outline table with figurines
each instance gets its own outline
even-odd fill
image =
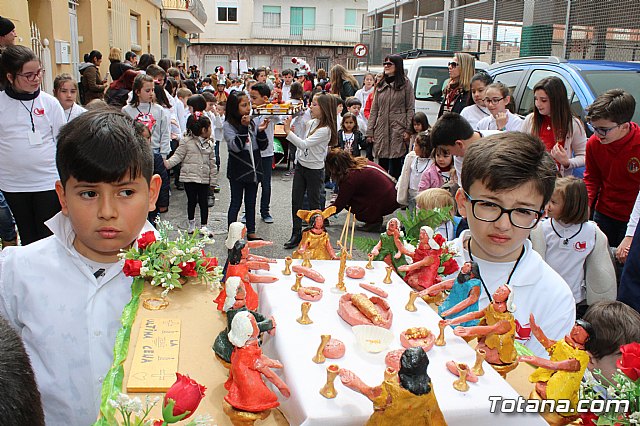
[[[288,259],[292,267],[286,268],[285,259],[280,259],[267,271],[256,272],[278,276],[277,282],[257,285],[260,302],[259,310],[262,315],[273,316],[277,324],[275,336],[264,334],[262,348],[264,354],[281,362],[285,368],[276,372],[290,388],[291,398],[279,397],[280,409],[291,425],[363,425],[373,413],[372,401],[363,395],[344,386],[335,373],[340,369],[349,369],[370,386],[378,386],[383,382],[386,368],[385,358],[389,352],[401,350],[401,333],[411,328],[425,327],[438,337],[440,316],[420,298],[414,301],[415,311],[406,310],[412,289],[383,262],[371,262],[372,269],[366,269],[367,261],[347,260],[346,267],[359,266],[365,271],[364,277],[355,279],[344,276],[345,293],[336,288],[342,262],[334,260],[311,260],[312,269],[323,276],[325,282],[319,283],[306,276],[300,278],[295,270],[302,265],[303,259]],[[537,414],[503,414],[491,411],[490,396],[499,396],[505,399],[517,399],[519,395],[486,361],[483,365],[484,374],[474,383],[468,381],[468,390],[461,391],[454,389],[454,382],[459,379],[447,369],[447,362],[464,363],[471,368],[476,363],[477,353],[463,339],[454,335],[450,326],[444,330],[444,346],[434,345],[427,353],[429,360],[428,373],[441,411],[448,425],[469,425],[477,426],[498,424],[543,425],[547,423]],[[389,306],[391,315],[383,319],[392,335],[387,348],[377,353],[368,352],[358,343],[353,328],[341,317],[348,317],[340,303],[347,294],[364,294],[368,298],[375,298],[380,290],[387,294],[383,301]],[[332,359],[319,356],[329,339],[344,342],[345,354],[340,358]],[[333,388],[327,393],[327,378],[333,379]],[[376,344],[381,344],[379,336],[368,339]],[[294,269],[289,275],[282,274],[285,269]],[[374,286],[366,289],[359,284]],[[297,292],[292,290],[300,287],[304,290]]]

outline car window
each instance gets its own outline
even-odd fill
[[[448,66],[435,66],[429,67],[423,66],[418,69],[414,86],[415,96],[416,100],[434,100],[430,95],[430,89],[434,86],[444,89],[448,83],[449,77]]]
[[[636,100],[640,100],[640,72],[633,70],[607,70],[605,71],[582,71],[582,74],[596,96],[598,96],[608,90],[616,88],[620,88],[631,94]],[[640,108],[636,107],[632,121],[636,122],[640,122]]]
[[[494,82],[500,82],[506,85],[509,89],[512,95],[520,81],[521,77],[525,70],[517,70],[515,71],[510,71],[497,74],[493,76]]]
[[[549,70],[534,70],[531,74],[524,90],[518,110],[518,114],[525,116],[532,112],[534,107],[534,94],[533,89],[538,82],[547,77],[556,77],[560,79],[566,87],[568,99],[573,113],[578,116],[582,115],[582,107],[579,100],[569,82],[559,73]]]

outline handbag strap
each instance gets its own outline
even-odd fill
[[[385,175],[387,177],[395,184],[397,183],[397,179],[396,179],[388,173],[382,169],[378,167],[368,164],[367,163],[366,167],[372,169],[376,170],[381,173]]]

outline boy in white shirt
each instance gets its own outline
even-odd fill
[[[481,144],[472,144],[465,152],[465,165],[460,187],[455,196],[460,214],[467,219],[469,228],[451,243],[459,255],[455,258],[460,265],[469,260],[478,262],[483,283],[479,304],[481,310],[491,301],[490,296],[500,285],[508,284],[512,287],[517,308],[514,314],[516,321],[516,338],[538,356],[549,358],[546,350],[531,334],[529,315],[533,314],[538,324],[550,339],[559,340],[569,333],[575,321],[575,306],[572,293],[565,281],[534,251],[528,238],[531,230],[544,214],[544,208],[554,191],[556,167],[554,162],[539,139],[527,134],[516,132],[508,132],[486,137]]]
[[[293,82],[294,77],[292,69],[285,69],[281,73],[283,81],[282,86],[282,101],[287,103],[290,99],[290,95],[291,85]]]
[[[56,162],[60,178],[56,183],[56,190],[63,210],[46,223],[54,235],[30,245],[5,249],[0,254],[0,312],[20,334],[30,357],[42,399],[47,425],[88,425],[94,423],[99,413],[102,383],[113,362],[113,349],[122,311],[131,298],[132,278],[124,276],[118,253],[132,246],[140,234],[154,229],[146,219],[149,211],[154,209],[161,183],[159,175],[152,175],[154,160],[149,144],[136,133],[133,120],[120,112],[95,109],[84,114],[62,129],[58,137]]]

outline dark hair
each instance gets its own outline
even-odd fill
[[[532,135],[519,132],[505,132],[498,134],[494,134],[474,143],[466,150],[464,158],[464,167],[461,179],[463,189],[468,193],[473,183],[479,180],[489,191],[496,192],[510,190],[525,184],[531,182],[543,199],[540,209],[544,207],[552,195],[554,190],[557,169],[554,161],[546,150],[545,146],[540,139]]]
[[[199,114],[193,114],[188,117],[186,125],[187,130],[194,136],[200,136],[204,130],[211,128],[211,121],[206,115],[202,114],[197,118],[195,116]]]
[[[194,112],[197,111],[201,111],[199,112],[205,111],[207,106],[207,102],[204,96],[200,94],[196,94],[190,96],[187,101],[187,106],[191,106],[193,108]]]
[[[403,353],[400,360],[400,369],[398,373],[399,380],[402,387],[415,395],[423,395],[431,392],[431,380],[427,372],[429,361],[428,356],[422,347],[418,347],[407,348]]]
[[[96,50],[92,50],[89,54],[88,59],[90,59],[86,62],[94,63],[92,62],[96,59],[100,60],[101,58],[102,60],[102,54],[100,51]]]
[[[353,169],[356,170],[362,170],[367,166],[368,162],[367,157],[355,157],[348,151],[337,148],[334,148],[329,150],[325,160],[325,169],[326,171],[336,183],[340,183],[348,174],[349,170]]]
[[[241,125],[241,115],[239,111],[239,105],[241,101],[245,97],[247,97],[246,93],[238,91],[235,91],[228,96],[227,101],[226,109],[225,120],[235,127],[237,129],[239,129]]]
[[[154,81],[152,77],[146,74],[138,74],[135,78],[133,83],[132,90],[132,98],[130,102],[130,105],[137,107],[140,103],[139,97],[137,91],[141,90],[145,83],[154,83],[154,92],[155,90],[155,85]]]
[[[573,133],[573,116],[570,105],[568,100],[566,87],[560,78],[552,76],[543,79],[536,83],[533,89],[534,95],[536,91],[543,90],[548,97],[551,109],[550,118],[553,131],[555,138],[563,141]],[[532,127],[532,134],[539,135],[544,117],[534,105]]]
[[[419,111],[414,114],[412,121],[411,131],[414,132],[413,125],[413,123],[418,123],[422,125],[422,131],[426,131],[430,129],[430,125],[427,117],[425,113],[421,111]]]
[[[586,222],[589,217],[589,205],[587,188],[584,181],[573,176],[567,176],[556,180],[555,191],[563,195],[564,201],[562,211],[557,219],[562,222],[568,224],[580,224]]]
[[[192,93],[197,93],[197,88],[194,80],[192,79],[181,80],[182,85],[189,89]]]
[[[171,103],[170,103],[168,98],[167,98],[164,86],[156,83],[154,83],[154,92],[156,99],[156,103],[164,108],[168,108],[167,109],[171,108]]]
[[[89,54],[87,53],[83,55],[83,61],[86,63],[90,62],[89,61]]]
[[[619,351],[620,346],[635,342],[640,342],[640,314],[632,308],[620,301],[599,301],[590,306],[582,319],[589,322],[593,328],[595,336],[590,336],[584,347],[594,358],[598,360],[608,355],[614,354]]]
[[[357,105],[362,106],[362,102],[357,97],[353,96],[346,98],[345,103],[346,107],[348,108],[352,106]]]
[[[36,384],[35,375],[31,366],[29,357],[19,336],[16,332],[4,318],[0,318],[0,384],[3,394],[0,404],[0,414],[9,424],[22,425],[44,426],[45,422],[40,393]]]
[[[384,62],[390,61],[390,62],[394,63],[395,67],[395,71],[393,81],[395,90],[399,90],[403,88],[407,80],[403,64],[403,60],[401,56],[397,55],[390,55],[384,58]],[[383,78],[379,84],[383,84],[381,83],[386,80]]]
[[[291,83],[290,94],[290,99],[301,100],[303,100],[304,96],[304,91],[303,87],[299,82],[295,81]]]
[[[466,119],[459,114],[454,112],[445,112],[436,122],[431,129],[431,137],[434,148],[440,145],[454,146],[457,140],[466,140],[471,138],[475,132]]]
[[[346,112],[342,117],[342,122],[343,124],[346,119],[350,119],[354,121],[354,126],[353,131],[355,132],[360,130],[359,128],[358,121],[356,115],[350,112]],[[344,127],[342,124],[341,126],[344,131]]]
[[[22,69],[27,62],[35,61],[39,61],[34,52],[27,47],[19,45],[10,45],[2,52],[0,65],[1,73],[0,80],[9,84],[11,83],[7,79],[6,74],[11,74],[14,78]]]
[[[205,99],[206,102],[216,102],[216,98],[214,94],[212,92],[208,91],[202,91],[204,92],[200,95]]]
[[[480,81],[484,83],[486,87],[487,86],[493,83],[493,78],[487,72],[483,71],[479,71],[473,76],[471,80],[471,84],[476,81]]]
[[[142,175],[149,183],[153,172],[153,156],[150,145],[136,131],[131,117],[110,107],[88,111],[62,127],[58,136],[56,163],[61,182],[64,186],[69,178],[73,177],[79,181],[94,183],[102,182],[109,183],[117,182],[129,176],[132,180]]]
[[[435,157],[435,150],[432,146],[430,134],[428,131],[424,131],[417,134],[417,136],[415,140],[415,144],[419,146],[422,151],[424,158],[428,157],[432,152]]]
[[[256,69],[255,68],[253,75],[253,77],[256,81],[261,72],[265,72],[265,76],[267,74],[266,69],[267,68],[261,67]]]
[[[125,54],[125,60],[130,61],[132,59],[137,57],[137,54],[131,51],[127,51]]]
[[[337,106],[341,104],[342,108],[340,115],[343,116],[347,112],[346,109],[346,104],[339,94],[333,94],[333,93],[329,95],[332,96],[334,101],[335,101],[336,112],[337,114]]]
[[[174,67],[170,67],[170,68],[166,70],[168,76],[170,76],[174,78],[177,77],[179,78],[180,77],[180,73],[179,69]]]
[[[312,214],[308,222],[308,226],[302,231],[309,231],[313,229],[314,228],[315,220],[318,217],[323,217],[321,213],[316,213]],[[326,229],[324,225],[324,217],[323,220],[323,224],[322,229],[326,231]]]
[[[267,84],[265,83],[256,83],[251,87],[251,91],[257,91],[261,97],[265,97],[263,96],[270,97],[271,95],[271,90]]]
[[[206,83],[210,85],[212,84],[212,79],[210,77],[206,77],[202,79],[202,83]]]
[[[146,69],[146,74],[154,78],[155,79],[159,76],[166,77],[166,73],[164,69],[163,69],[159,66],[154,64],[150,64]]]
[[[141,55],[138,61],[137,69],[140,70],[146,70],[148,66],[156,63],[154,55],[146,53]]]
[[[339,96],[335,96],[326,94],[318,94],[316,97],[316,101],[320,107],[321,113],[321,117],[318,118],[319,123],[317,127],[308,134],[310,135],[322,127],[328,127],[330,133],[330,137],[328,145],[330,147],[334,147],[338,145],[338,141],[337,136],[338,132],[337,127],[337,99],[343,100]]]
[[[165,58],[163,58],[159,60],[157,64],[159,66],[166,72],[168,71],[168,69],[172,67],[172,63],[171,59]]]
[[[292,75],[293,77],[294,73],[292,69],[286,69],[281,72],[282,77],[283,76],[288,75]]]
[[[587,113],[586,120],[593,121],[604,119],[620,124],[626,123],[632,120],[636,104],[634,97],[630,94],[622,89],[611,89],[600,95],[596,99],[591,105],[587,107]]]
[[[176,79],[172,77],[167,77],[165,80],[165,89],[171,96],[175,97],[176,93],[176,91],[178,88],[178,83]]]
[[[248,242],[244,239],[240,239],[235,242],[233,247],[230,252],[229,257],[228,255],[229,264],[236,265],[240,263],[242,258],[242,251]]]

